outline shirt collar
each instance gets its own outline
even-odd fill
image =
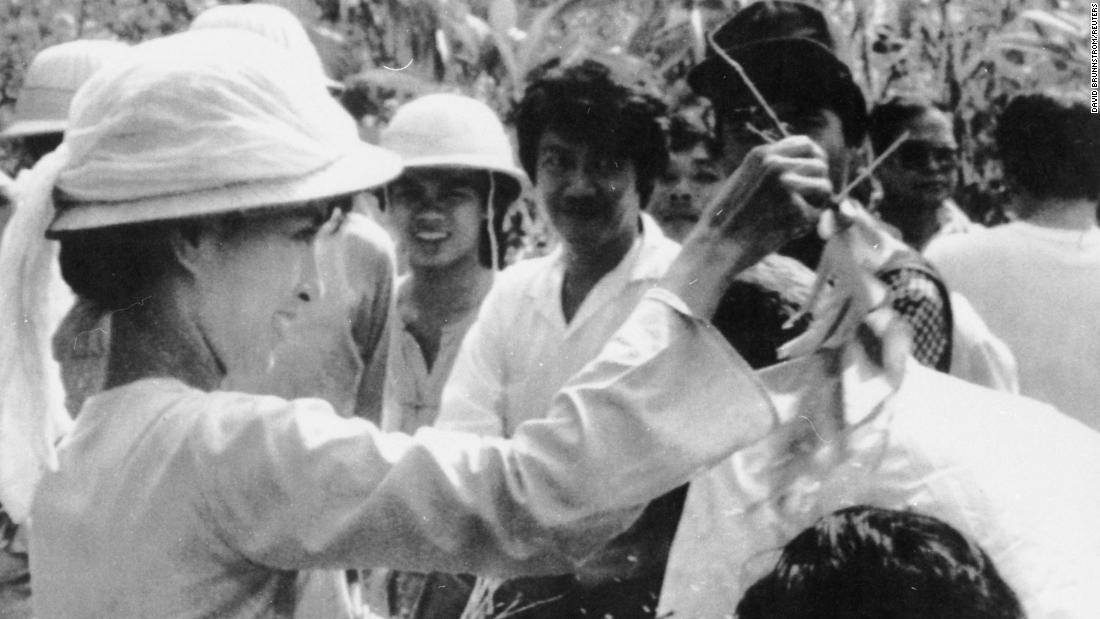
[[[655,220],[647,212],[641,212],[641,218],[642,226],[640,251],[634,258],[633,268],[631,269],[630,280],[635,281],[660,278],[664,276],[670,262],[668,255],[670,251],[678,252],[678,245],[666,236]]]
[[[663,277],[671,260],[670,256],[679,251],[679,245],[667,237],[653,218],[643,211],[640,215],[642,230],[638,237],[620,262],[605,277],[621,271],[625,267],[629,268],[629,282]],[[559,295],[561,283],[565,267],[563,246],[559,243],[545,258],[551,266],[543,277],[535,278],[527,288],[527,296],[537,298],[549,293],[547,287],[551,288],[553,295]]]

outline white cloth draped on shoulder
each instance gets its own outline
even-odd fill
[[[12,189],[15,209],[0,241],[0,405],[0,502],[14,522],[21,523],[26,519],[36,483],[44,470],[57,464],[53,446],[69,427],[71,420],[64,406],[65,396],[59,368],[52,355],[51,337],[72,303],[72,294],[62,279],[57,261],[58,243],[45,239],[45,232],[54,215],[51,191],[58,174],[66,160],[67,152],[62,148],[42,158],[34,168],[19,175]]]

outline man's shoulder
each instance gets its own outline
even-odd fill
[[[995,454],[1034,452],[1041,455],[1049,462],[1060,449],[1066,457],[1086,456],[1092,470],[1100,475],[1100,434],[1049,404],[1020,395],[991,389],[925,367],[909,366],[899,402],[905,410],[898,421],[926,439],[921,443],[954,452],[975,453],[981,458]]]
[[[940,236],[933,239],[925,250],[924,255],[934,264],[938,266],[948,263],[973,260],[1012,246],[1012,240],[1017,235],[1010,225],[1002,225],[993,227],[976,227],[972,230],[964,234],[952,234]]]
[[[555,252],[547,255],[523,259],[508,266],[498,274],[493,284],[494,294],[499,295],[503,294],[511,296],[537,292],[538,288],[550,279],[555,270],[561,269],[560,260]]]

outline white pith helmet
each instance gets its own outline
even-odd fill
[[[511,144],[499,118],[487,105],[470,97],[447,93],[438,93],[423,96],[407,103],[398,109],[388,126],[381,132],[380,146],[400,154],[405,168],[463,168],[485,170],[493,173],[497,183],[497,188],[506,202],[513,202],[529,183],[526,173],[515,164]]]
[[[67,125],[70,104],[76,92],[100,67],[119,60],[128,53],[129,47],[121,42],[105,40],[75,40],[44,49],[35,56],[27,71],[15,105],[13,122],[0,135],[2,139],[63,132]]]

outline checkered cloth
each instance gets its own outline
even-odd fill
[[[943,287],[928,273],[917,268],[904,267],[878,273],[879,278],[889,286],[888,299],[892,307],[912,328],[912,355],[923,365],[942,371],[948,371],[950,362],[951,320],[949,313],[950,309],[941,291]]]

